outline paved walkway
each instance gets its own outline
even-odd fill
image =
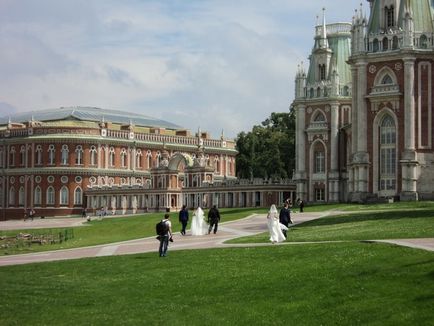
[[[153,252],[157,253],[159,243],[155,237],[146,238],[89,247],[44,252],[38,253],[4,256],[0,256],[0,266],[14,265],[31,263],[83,258],[88,257],[94,257],[120,255]],[[169,251],[188,249],[197,249],[227,247],[235,247],[252,246],[252,244],[224,244],[225,241],[242,236],[249,236],[267,231],[267,227],[265,215],[254,215],[240,220],[220,224],[217,235],[191,236],[188,231],[186,236],[181,236],[178,231],[173,235],[174,242],[170,244]],[[0,221],[0,230],[63,227],[70,227],[83,225],[84,220],[79,218],[55,218],[51,219],[42,219],[31,221]],[[378,242],[384,242],[416,248],[434,251],[434,239],[403,239],[401,240],[378,240]],[[324,216],[324,213],[307,213],[294,213],[292,215],[295,225]],[[268,246],[272,243],[264,243],[262,244],[254,244],[254,246]],[[308,242],[298,243],[285,243],[286,245],[297,244],[305,244]]]

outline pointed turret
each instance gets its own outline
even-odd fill
[[[323,8],[323,18],[322,22],[321,33],[319,41],[319,48],[324,49],[328,48],[327,31],[326,27],[325,8]]]

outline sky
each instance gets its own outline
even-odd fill
[[[360,0],[124,0],[0,0],[0,116],[9,116],[16,112],[34,111],[65,106],[90,106],[138,113],[166,120],[193,131],[208,131],[212,138],[219,138],[223,130],[225,138],[234,138],[242,131],[248,131],[266,119],[273,112],[288,112],[294,96],[294,81],[297,65],[303,61],[305,65],[313,44],[314,28],[318,15],[322,18],[322,7],[326,8],[326,22],[350,22],[356,8],[360,6]],[[366,11],[368,3],[363,0]]]

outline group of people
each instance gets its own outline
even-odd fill
[[[291,218],[291,211],[292,203],[290,200],[286,200],[279,213],[275,204],[271,205],[270,209],[267,215],[267,223],[270,235],[270,240],[273,244],[275,243],[284,241],[287,237],[287,233],[290,224],[294,224]],[[297,200],[301,213],[303,210],[304,204],[301,200]]]
[[[207,217],[207,221],[205,221],[205,215],[203,210],[199,207],[194,211],[192,220],[191,225],[191,234],[194,236],[210,234],[212,232],[216,235],[218,228],[218,224],[221,218],[220,213],[215,204],[209,211]],[[168,245],[170,241],[173,241],[172,236],[172,225],[170,219],[170,215],[166,213],[162,222],[166,223],[167,227],[167,231],[164,232],[164,234],[157,237],[160,241],[159,252],[160,257],[165,257],[167,253]],[[184,205],[179,213],[179,221],[181,224],[181,235],[186,236],[186,229],[189,219],[189,213],[185,205]]]

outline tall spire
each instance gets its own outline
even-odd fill
[[[320,48],[328,48],[327,35],[326,27],[325,8],[323,8],[323,16],[322,27],[320,39]]]

